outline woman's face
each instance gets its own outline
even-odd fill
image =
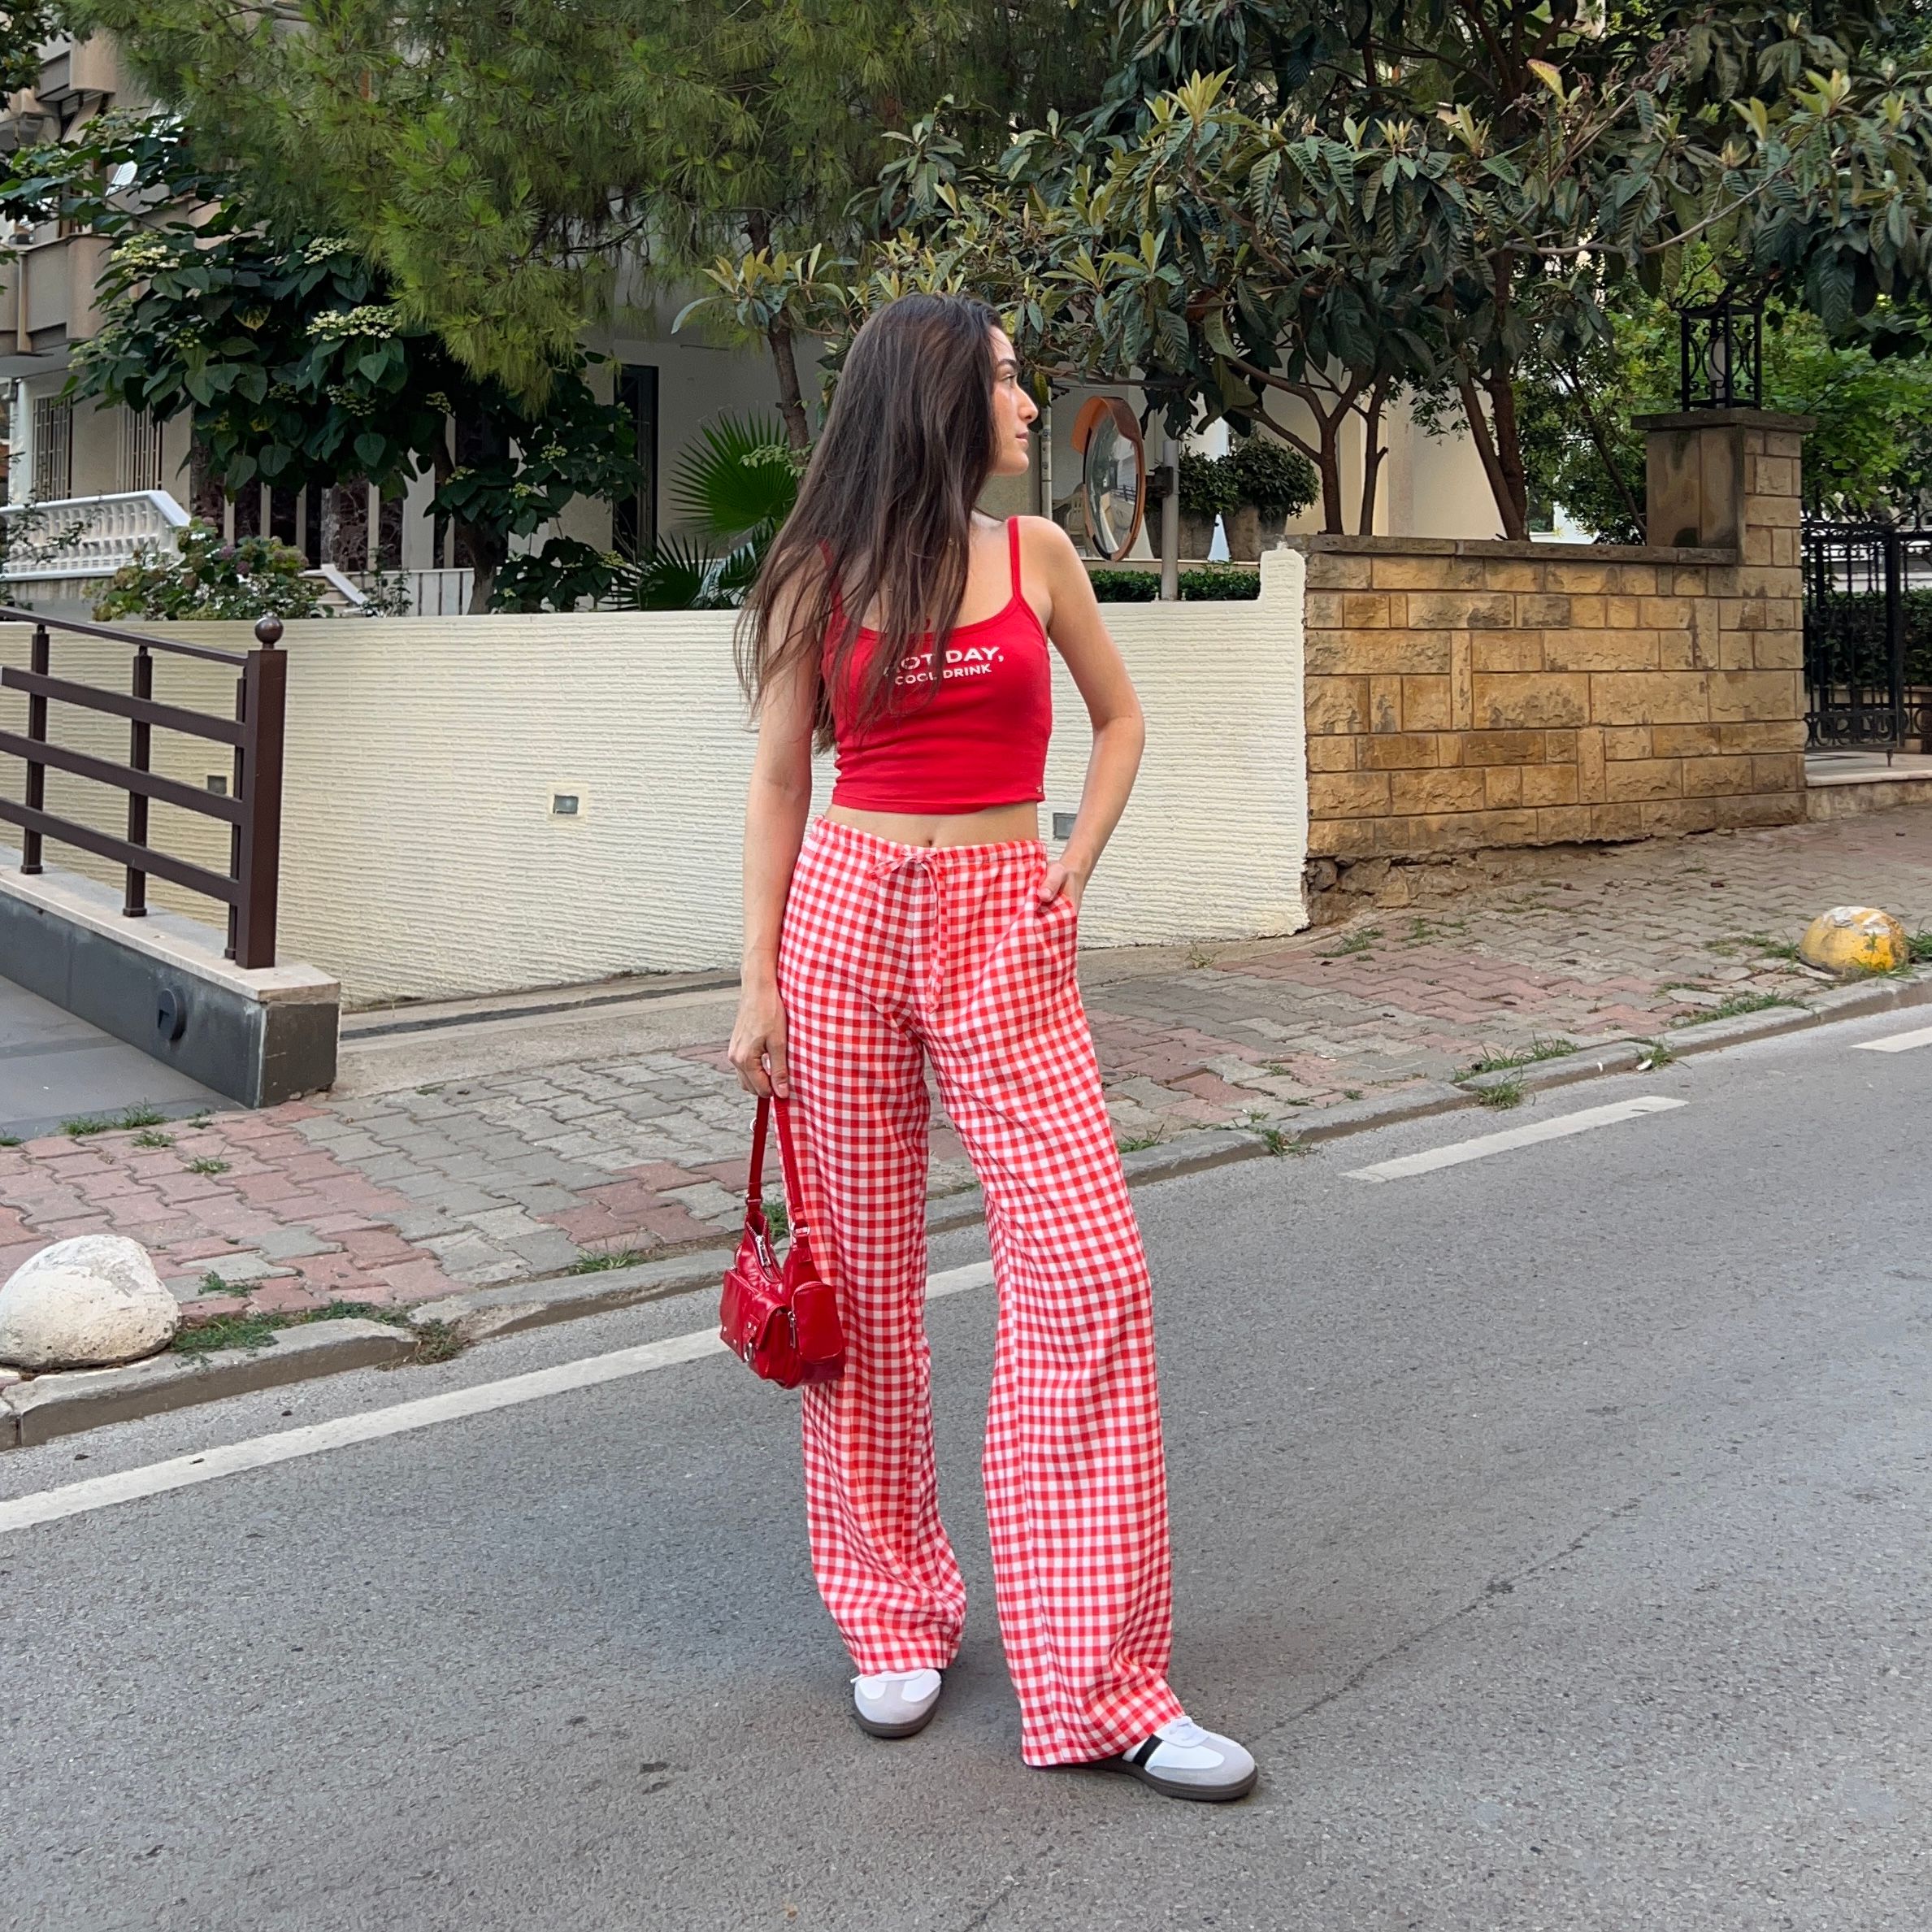
[[[1009,338],[996,327],[991,333],[995,367],[992,398],[995,428],[993,474],[1002,475],[1022,475],[1030,470],[1031,449],[1031,427],[1040,414],[1038,406],[1020,383],[1018,358]]]

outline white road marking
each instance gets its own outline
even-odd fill
[[[1932,1044],[1932,1026],[1873,1040],[1856,1043],[1854,1049],[1890,1053],[1902,1052]]]
[[[1685,1106],[1689,1103],[1678,1098],[1650,1095],[1574,1112],[1347,1172],[1349,1179],[1378,1183],[1405,1178],[1639,1117]]]
[[[0,1534],[404,1432],[491,1412],[725,1352],[714,1326],[491,1382],[232,1444],[0,1502]],[[992,1283],[991,1262],[981,1261],[933,1274],[927,1282],[929,1300]]]

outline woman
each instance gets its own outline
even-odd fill
[[[999,1618],[1030,1765],[1088,1764],[1131,1772],[1167,1795],[1215,1800],[1245,1795],[1257,1773],[1242,1747],[1192,1724],[1163,1675],[1170,1652],[1170,1562],[1147,1272],[1075,979],[1078,904],[1134,783],[1144,737],[1139,704],[1075,550],[1046,519],[988,520],[974,506],[989,477],[1026,473],[1035,407],[993,311],[969,298],[912,295],[880,309],[857,335],[795,511],[773,545],[740,632],[740,667],[761,723],[745,829],[744,989],[729,1055],[749,1090],[798,1098],[810,1154],[805,1210],[844,1315],[848,1357],[840,1378],[802,1391],[808,1522],[816,1579],[853,1659],[858,1721],[879,1737],[910,1737],[931,1719],[964,1626],[964,1585],[937,1512],[924,1306],[928,1061],[984,1190],[1000,1316],[983,1465]],[[1090,711],[1095,740],[1079,813],[1061,857],[1049,862],[1037,826],[1050,721],[1050,637]],[[814,735],[839,751],[831,807],[808,831]]]

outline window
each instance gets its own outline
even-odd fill
[[[616,400],[629,412],[636,431],[636,453],[641,474],[640,486],[635,495],[619,499],[613,506],[613,545],[621,554],[634,559],[649,554],[655,546],[658,533],[658,369],[653,366],[620,365]]]
[[[41,501],[65,499],[72,495],[72,406],[57,397],[39,397],[33,400],[32,420],[33,498]]]
[[[158,490],[161,486],[161,424],[154,417],[123,409],[121,415],[120,488],[128,492]]]

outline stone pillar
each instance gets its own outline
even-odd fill
[[[1803,441],[1814,418],[1735,407],[1639,418],[1647,437],[1648,527],[1652,545],[1730,550],[1738,561],[1712,570],[1694,643],[1693,667],[1707,673],[1711,719],[1725,753],[1751,756],[1755,792],[1787,796],[1795,817],[1802,817],[1806,740],[1801,535]]]
[[[1747,565],[1799,567],[1802,436],[1816,426],[1813,419],[1758,410],[1734,408],[1647,416],[1636,419],[1647,437],[1648,541],[1654,546],[1736,549]]]

